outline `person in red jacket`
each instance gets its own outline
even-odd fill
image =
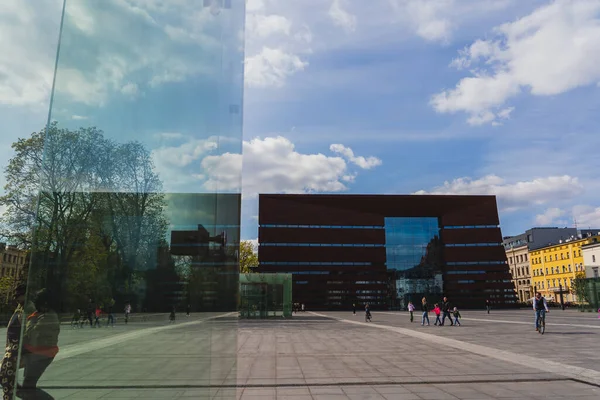
[[[436,303],[434,306],[433,312],[434,312],[436,316],[436,320],[434,324],[434,325],[438,325],[440,326],[442,325],[442,321],[440,320],[441,310],[438,304]]]

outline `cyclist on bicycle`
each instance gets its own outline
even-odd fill
[[[545,319],[545,313],[549,311],[546,299],[542,296],[540,292],[537,292],[533,301],[533,309],[535,312],[535,327],[537,332],[539,329],[538,322],[540,318]]]

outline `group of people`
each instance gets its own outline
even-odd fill
[[[71,324],[71,328],[82,328],[87,323],[89,323],[90,327],[101,327],[101,319],[106,316],[106,326],[110,326],[114,327],[115,321],[113,310],[114,301],[106,306],[100,305],[94,305],[93,300],[90,299],[85,312],[83,314],[80,309],[76,310],[72,317]],[[127,322],[129,315],[131,306],[128,303],[125,308],[125,321]],[[129,306],[129,312],[127,311]]]
[[[53,295],[46,289],[42,289],[35,292],[32,302],[25,303],[26,285],[20,285],[15,289],[14,296],[16,308],[8,324],[5,353],[0,366],[0,380],[3,390],[2,395],[4,400],[13,399],[16,385],[17,395],[23,398],[48,398],[43,391],[37,388],[37,383],[42,375],[54,359],[58,352],[58,338],[60,331],[60,324],[58,316],[51,305]],[[17,385],[16,374],[19,368],[24,368],[24,377],[22,385]],[[25,325],[24,333],[21,341],[21,330],[24,323]]]
[[[461,326],[460,319],[461,315],[457,307],[452,307],[447,297],[444,297],[441,306],[435,303],[432,309],[424,296],[421,302],[421,308],[422,314],[421,325],[424,326],[425,324],[430,325],[429,312],[433,311],[436,316],[436,319],[434,325],[439,326],[444,326],[447,318],[451,326]],[[413,303],[409,301],[408,308],[410,316],[410,321],[414,322],[414,315],[415,307]]]

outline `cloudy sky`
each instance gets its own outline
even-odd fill
[[[216,82],[227,86],[228,101],[242,94],[225,78],[237,75],[242,42],[235,10],[201,9],[196,0],[69,0],[63,49],[75,44],[87,50],[62,54],[52,117],[73,128],[84,123],[99,126],[115,139],[134,138],[147,144],[169,192],[237,190],[242,162],[242,239],[257,238],[257,193],[273,192],[497,194],[504,235],[512,235],[538,225],[600,227],[600,181],[595,176],[600,167],[600,133],[600,0],[492,0],[248,0],[246,13],[243,159],[235,137],[240,128],[235,119],[218,114],[205,99]],[[0,100],[0,166],[4,167],[12,154],[9,144],[43,126],[47,117],[60,18],[60,0],[6,1],[0,2]],[[228,64],[227,77],[216,69]]]

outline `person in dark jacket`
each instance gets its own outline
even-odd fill
[[[452,326],[454,325],[452,321],[451,312],[452,310],[451,305],[446,296],[443,299],[442,308],[443,316],[441,325],[443,326],[445,322],[445,319],[448,318],[450,322],[451,327]]]
[[[60,324],[58,316],[51,306],[51,302],[54,297],[47,289],[41,289],[36,293],[34,301],[35,311],[28,316],[23,337],[24,377],[21,397],[26,398],[49,398],[47,393],[37,387],[37,383],[42,375],[52,362],[59,350],[58,345],[58,339],[60,331]]]
[[[488,299],[486,299],[486,309],[488,314],[490,313],[491,307],[491,301]]]

